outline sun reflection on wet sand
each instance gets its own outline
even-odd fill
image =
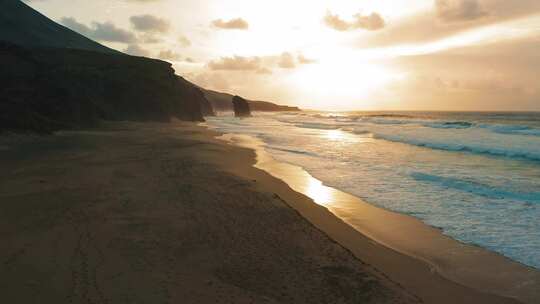
[[[264,150],[264,143],[254,137],[237,134],[225,134],[217,138],[239,146],[255,150],[257,157],[256,167],[287,183],[294,191],[304,194],[318,204],[326,208],[332,213],[358,231],[382,245],[424,261],[446,277],[457,282],[466,282],[473,288],[484,288],[481,282],[492,281],[494,285],[505,286],[507,292],[518,294],[537,295],[537,290],[526,287],[526,291],[508,282],[521,282],[525,281],[536,282],[540,281],[540,277],[535,273],[517,263],[509,263],[506,258],[474,246],[469,246],[458,242],[444,235],[438,230],[423,223],[416,218],[375,207],[354,196],[336,189],[326,186],[300,167],[287,163],[283,163],[275,160]],[[345,131],[339,130],[324,130],[320,136],[326,136],[330,140],[346,144],[352,141],[360,141],[368,143],[374,139],[370,137],[356,136]],[[495,267],[502,270],[495,277],[490,270]],[[302,214],[309,218],[311,213],[307,211]],[[313,217],[314,222],[320,219]],[[296,208],[294,202],[290,206]]]
[[[338,191],[330,187],[325,186],[322,182],[315,178],[305,171],[298,167],[285,163],[277,162],[262,149],[262,143],[256,139],[249,136],[236,134],[225,134],[217,138],[245,147],[251,148],[257,151],[257,162],[254,167],[264,170],[273,174],[279,173],[278,178],[289,181],[295,181],[289,184],[294,190],[303,193],[320,205],[330,208],[337,201]],[[330,130],[335,132],[336,136],[346,136],[342,130]]]
[[[307,181],[307,186],[305,192],[307,196],[311,198],[318,204],[325,206],[333,201],[332,196],[332,189],[323,185],[320,181],[314,178],[310,177]]]

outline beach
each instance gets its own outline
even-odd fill
[[[256,151],[235,146],[219,138],[221,134],[192,123],[106,123],[98,129],[59,132],[53,136],[5,136],[0,141],[0,163],[4,173],[0,178],[0,231],[3,241],[0,247],[0,293],[5,302],[16,303],[433,303],[521,303],[516,299],[495,295],[446,278],[424,260],[389,248],[362,233],[307,196],[293,190],[287,183],[256,167]],[[520,302],[534,303],[535,299],[528,294]]]

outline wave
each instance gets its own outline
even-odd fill
[[[395,118],[415,118],[415,116],[403,114],[372,114],[368,115],[364,115],[364,117],[373,117],[388,118],[386,117]]]
[[[311,117],[327,119],[339,118],[348,117],[350,116],[345,115],[327,114],[316,114]]]
[[[335,130],[340,128],[340,126],[328,124],[320,123],[309,123],[304,122],[300,123],[296,123],[295,125],[296,127],[312,129],[331,130]]]
[[[295,127],[313,129],[319,129],[328,130],[337,129],[340,127],[331,121],[327,123],[323,122],[318,122],[308,121],[296,119],[279,119],[278,117],[277,121],[295,126]]]
[[[436,122],[432,123],[424,124],[424,126],[433,128],[446,129],[465,129],[473,127],[475,124],[471,122],[461,121],[445,121],[441,122]]]
[[[540,136],[540,129],[528,126],[522,125],[515,125],[509,124],[505,125],[501,124],[478,124],[473,122],[459,121],[443,121],[445,122],[428,123],[423,126],[434,128],[447,129],[455,128],[453,129],[466,129],[474,127],[486,129],[492,132],[500,134],[515,135],[521,135]]]
[[[372,134],[372,132],[368,130],[350,130],[350,133],[351,132],[358,135],[363,135]],[[349,130],[347,130],[345,131],[349,131]]]
[[[540,136],[540,128],[525,125],[507,124],[500,124],[480,123],[475,121],[459,120],[439,120],[426,117],[424,118],[416,116],[401,114],[380,114],[358,115],[348,115],[316,114],[313,117],[330,121],[337,123],[348,123],[361,122],[379,125],[417,125],[430,128],[441,129],[463,129],[478,128],[485,129],[498,134],[536,136]]]
[[[367,123],[377,125],[416,125],[430,128],[441,129],[465,129],[476,128],[485,129],[499,134],[520,135],[540,136],[540,128],[537,126],[530,126],[526,124],[495,123],[485,122],[486,116],[472,117],[468,117],[471,119],[462,119],[454,117],[458,119],[442,119],[431,116],[423,115],[418,116],[403,114],[350,114],[328,113],[294,113],[292,117],[309,117],[317,119],[317,123],[302,120],[298,121],[286,119],[282,121],[287,123],[298,124],[299,127],[327,129],[332,128],[338,128],[342,126],[341,124]],[[537,120],[528,119],[527,121],[535,123]]]
[[[382,116],[376,116],[372,117],[364,117],[361,121],[366,122],[373,124],[384,125],[415,125],[439,129],[465,129],[473,127],[476,125],[474,122],[462,121],[450,121],[427,119],[423,119],[405,116],[390,116],[386,117]],[[395,119],[397,118],[403,118],[401,119]]]
[[[540,161],[540,149],[524,150],[520,150],[511,146],[499,147],[490,147],[480,144],[475,144],[474,142],[460,143],[457,140],[453,142],[441,142],[429,141],[429,139],[408,138],[404,136],[383,134],[374,133],[373,137],[379,139],[396,142],[399,142],[412,145],[434,149],[457,152],[467,152],[477,154],[489,155],[493,156],[523,159],[534,161]]]
[[[395,125],[414,124],[421,124],[426,122],[426,120],[408,119],[409,118],[402,119],[379,117],[364,117],[359,119],[363,122],[364,122],[381,125]]]
[[[495,187],[477,182],[468,180],[464,180],[456,178],[434,175],[418,172],[414,172],[409,175],[414,179],[421,182],[427,182],[441,187],[454,189],[459,191],[466,192],[491,199],[507,199],[524,201],[529,202],[540,202],[540,192],[530,192],[526,193],[509,191],[502,189],[499,187]]]
[[[296,149],[292,149],[277,147],[268,146],[265,148],[272,150],[278,151],[291,153],[296,154],[312,156],[318,156],[318,154],[311,152],[310,152],[304,150]]]
[[[480,128],[484,128],[496,133],[502,134],[517,135],[521,135],[540,136],[540,129],[527,126],[523,125],[505,125],[487,124],[478,125]]]

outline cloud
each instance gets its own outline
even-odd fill
[[[102,23],[94,22],[92,23],[93,31],[91,37],[98,40],[112,42],[120,42],[129,43],[136,42],[136,38],[134,34],[130,32],[116,27],[113,23],[109,22]]]
[[[316,63],[317,61],[313,59],[307,58],[302,54],[299,54],[297,58],[299,64],[309,64]]]
[[[89,37],[96,40],[110,42],[133,43],[137,42],[136,36],[132,33],[123,29],[117,28],[113,23],[109,22],[101,23],[97,22],[93,22],[91,27],[88,26],[79,22],[75,18],[69,17],[65,17],[60,20],[60,23],[73,30],[81,34]]]
[[[139,40],[144,43],[147,44],[155,44],[162,43],[164,40],[161,38],[151,33],[146,33],[144,34],[139,36]]]
[[[177,53],[171,50],[163,50],[158,54],[158,58],[165,60],[177,61],[181,60],[181,56]]]
[[[537,76],[540,65],[538,58],[538,50],[540,46],[540,34],[533,38],[529,37],[491,43],[486,45],[474,45],[452,50],[447,50],[439,53],[395,58],[386,62],[398,70],[407,71],[407,77],[397,79],[394,86],[381,88],[381,93],[390,104],[388,108],[403,109],[403,105],[421,110],[453,110],[461,108],[463,110],[540,110],[540,84],[537,80]],[[373,99],[379,101],[381,97],[374,96]]]
[[[245,57],[241,56],[223,57],[219,59],[210,61],[207,66],[210,70],[217,71],[250,71],[255,72],[258,74],[271,74],[273,68],[290,69],[298,68],[298,65],[311,64],[316,62],[315,60],[307,58],[302,54],[296,55],[289,52],[284,52],[278,55],[267,56],[259,57],[261,56]]]
[[[235,56],[233,57],[223,57],[218,60],[209,62],[208,67],[212,70],[221,70],[244,71],[255,71],[261,69],[261,59],[258,57],[249,57]]]
[[[228,21],[225,21],[221,19],[219,19],[212,21],[212,25],[217,28],[231,30],[246,30],[250,27],[249,26],[248,22],[241,18],[235,18],[237,19],[232,19]]]
[[[437,4],[438,0],[433,0],[433,7],[429,10],[405,17],[395,21],[388,25],[385,29],[370,37],[359,39],[356,45],[361,48],[372,47],[378,47],[405,44],[413,44],[433,41],[447,37],[476,28],[503,22],[522,18],[540,13],[540,1],[536,0],[522,0],[518,1],[498,0],[484,0],[478,3],[477,9],[471,8],[475,6],[470,4],[463,6],[466,8],[459,10],[460,6],[453,6],[454,10],[445,9],[437,10]],[[485,17],[480,17],[482,11]],[[461,21],[458,17],[462,17]],[[462,19],[466,17],[470,19]]]
[[[182,36],[178,38],[178,43],[179,41],[180,46],[184,47],[188,47],[192,45],[192,42],[186,37],[184,36]]]
[[[127,48],[123,51],[126,53],[130,55],[136,56],[149,57],[150,55],[150,53],[146,50],[142,48],[137,44],[129,44]]]
[[[132,25],[137,31],[146,32],[154,32],[163,33],[168,32],[170,28],[170,24],[167,20],[153,16],[154,15],[145,14],[147,15],[142,15],[134,16],[130,17],[130,21]]]
[[[78,22],[75,18],[71,17],[63,17],[60,21],[61,24],[67,27],[72,30],[77,32],[83,35],[89,35],[92,31],[93,30],[86,25]]]
[[[264,67],[261,68],[255,72],[258,74],[267,75],[272,74],[272,70],[268,68]]]
[[[337,15],[334,15],[329,12],[327,12],[327,14],[324,19],[324,23],[329,27],[335,30],[340,31],[346,31],[351,29],[351,24],[342,19]]]
[[[354,15],[352,21],[347,21],[342,19],[339,15],[334,15],[329,10],[324,18],[324,23],[329,27],[335,30],[340,31],[350,31],[354,30],[361,29],[372,31],[376,31],[384,28],[386,24],[383,18],[379,14],[374,12],[369,15],[365,15],[359,14]]]
[[[198,85],[206,88],[215,90],[224,91],[230,89],[229,77],[224,76],[218,73],[202,73],[188,78]]]
[[[487,15],[487,13],[483,11],[478,1],[479,0],[435,0],[435,7],[437,15],[440,19],[447,22],[462,21],[468,21],[477,19],[483,17]]]
[[[278,61],[278,65],[280,68],[287,69],[292,69],[296,67],[295,59],[294,58],[290,53],[286,52],[281,54]]]

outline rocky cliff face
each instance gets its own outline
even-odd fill
[[[208,116],[216,116],[216,113],[213,108],[211,104],[206,97],[202,91],[203,90],[197,89],[197,95],[200,96],[201,100],[201,109],[203,116],[207,117]]]
[[[247,101],[241,97],[237,96],[234,96],[232,100],[234,111],[236,117],[247,117],[251,116],[251,112],[250,107]]]
[[[206,97],[201,88],[194,85],[182,77],[178,76],[179,84],[182,89],[184,93],[184,98],[194,100],[196,100],[200,105],[201,112],[203,116],[215,116],[215,112],[211,104]]]
[[[101,120],[168,121],[172,116],[183,120],[202,121],[201,103],[205,101],[204,95],[196,93],[195,87],[188,82],[177,77],[169,63],[151,59],[70,49],[30,49],[6,43],[0,43],[0,113],[0,130],[27,130],[45,133],[60,129],[85,127],[94,125]]]

